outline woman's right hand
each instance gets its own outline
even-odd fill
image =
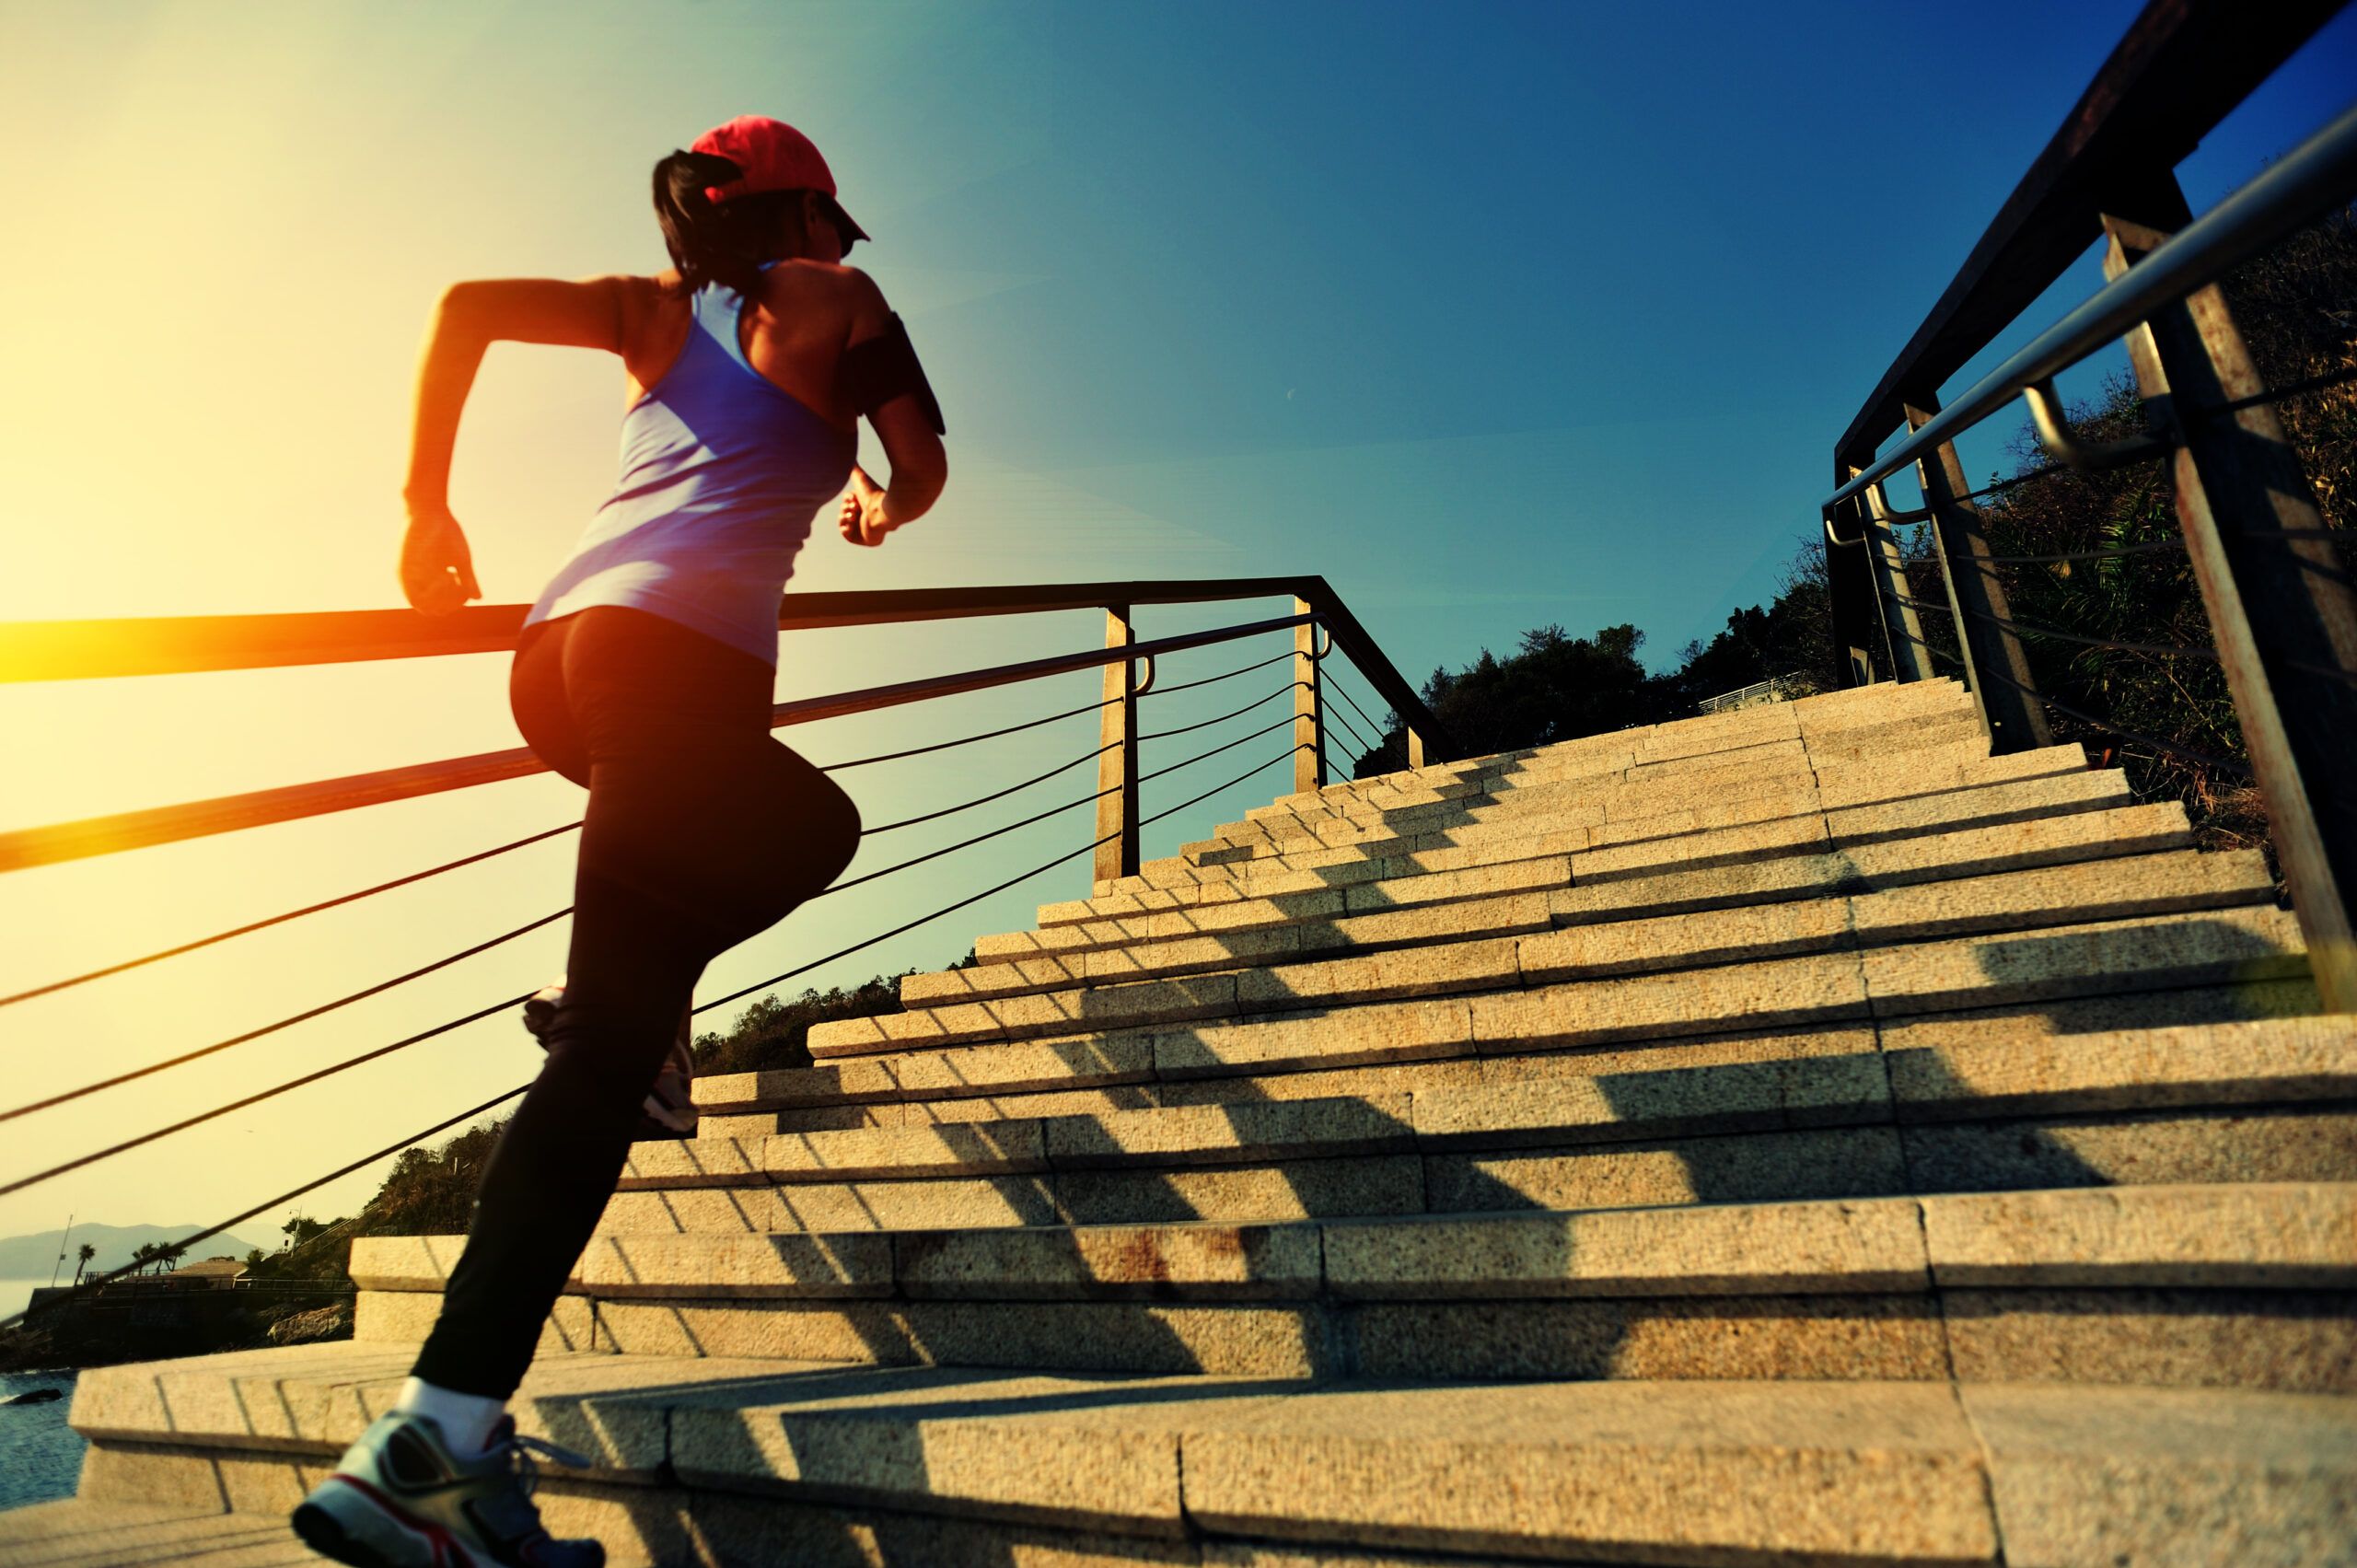
[[[886,536],[899,525],[887,518],[886,490],[877,486],[863,469],[854,464],[851,473],[852,489],[842,500],[839,514],[839,531],[848,542],[870,548],[880,546]]]
[[[447,615],[482,594],[471,567],[470,552],[459,525],[446,505],[412,505],[400,555],[399,575],[405,596],[415,611],[429,616]]]

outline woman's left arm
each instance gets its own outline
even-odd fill
[[[400,575],[405,595],[414,609],[430,616],[447,613],[481,596],[465,538],[447,505],[448,478],[461,413],[487,346],[495,340],[624,351],[627,278],[609,277],[576,282],[529,279],[464,282],[452,285],[440,299],[421,359],[415,392],[410,459],[403,494],[409,519],[401,552]]]

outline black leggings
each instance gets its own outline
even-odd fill
[[[758,659],[665,619],[623,608],[596,608],[527,630],[512,669],[511,703],[523,737],[551,768],[590,790],[580,845],[565,990],[548,1037],[548,1060],[490,1158],[467,1245],[413,1375],[443,1388],[503,1400],[513,1394],[531,1359],[542,1324],[593,1231],[623,1166],[643,1100],[663,1062],[704,965],[721,952],[772,924],[830,883],[851,860],[861,830],[856,808],[838,785],[770,735],[772,670]]]

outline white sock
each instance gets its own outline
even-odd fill
[[[503,1400],[455,1391],[431,1384],[412,1376],[405,1380],[394,1407],[395,1411],[431,1418],[436,1423],[452,1455],[461,1458],[477,1458],[488,1449],[491,1436],[505,1410]]]

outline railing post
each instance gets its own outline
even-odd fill
[[[1097,798],[1094,878],[1100,884],[1139,874],[1139,801],[1134,661],[1125,660],[1103,666],[1100,744],[1105,748],[1098,756],[1098,789],[1104,793]],[[1130,647],[1136,641],[1129,605],[1107,606],[1106,648]]]
[[[2315,504],[2311,486],[2270,403],[2258,403],[2226,417],[2209,412],[2265,391],[2218,285],[2212,284],[2155,316],[2128,337],[2140,392],[2180,442],[2173,459],[2177,512],[2269,819],[2275,847],[2326,1008],[2357,1012],[2357,942],[2348,900],[2357,889],[2357,593]],[[2106,215],[2106,276],[2116,279],[2166,238],[2165,233]]]
[[[1979,704],[1994,755],[2044,749],[2053,742],[2020,636],[1992,621],[2013,620],[2003,586],[1993,565],[1979,507],[1960,497],[1971,491],[1952,442],[1943,442],[1933,458],[1918,460],[1918,476],[1933,517],[1934,543],[1968,663],[1968,683]],[[1926,396],[1927,407],[1902,404],[1910,429],[1921,429],[1938,411],[1937,399]]]
[[[1295,794],[1308,793],[1323,788],[1327,782],[1318,663],[1315,647],[1320,626],[1313,621],[1295,626],[1294,728]],[[1317,608],[1307,600],[1297,597],[1294,600],[1295,615],[1309,615]]]
[[[1863,527],[1863,509],[1852,505],[1850,509],[1862,528],[1858,539],[1842,540],[1829,517],[1824,523],[1828,593],[1841,681],[1848,689],[1871,685],[1879,679],[1871,649],[1877,639],[1884,643],[1887,657],[1887,638],[1883,632],[1878,599],[1867,558],[1867,544]],[[1837,461],[1836,484],[1845,482],[1852,469]]]
[[[1932,679],[1934,673],[1918,614],[1912,605],[1901,552],[1875,490],[1868,489],[1865,498],[1865,544],[1888,639],[1896,679],[1901,682]]]

